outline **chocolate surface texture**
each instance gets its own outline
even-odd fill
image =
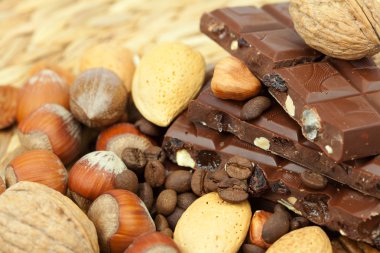
[[[300,126],[288,116],[281,106],[275,103],[266,111],[256,119],[249,121],[245,121],[241,119],[240,113],[244,103],[236,101],[219,99],[214,96],[209,86],[206,86],[196,99],[190,103],[187,115],[190,121],[201,124],[219,131],[232,133],[240,139],[276,154],[324,175],[334,180],[347,185],[357,190],[369,195],[380,198],[380,156],[375,156],[338,163],[328,157],[313,143],[309,141],[302,135]]]
[[[269,89],[271,94],[294,120],[302,127],[302,132],[305,137],[319,146],[327,156],[337,162],[375,155],[380,153],[380,82],[380,69],[368,58],[355,61],[343,61],[329,58],[307,46],[294,30],[288,11],[288,4],[265,5],[262,9],[251,7],[242,7],[218,9],[212,12],[203,15],[201,21],[201,30],[234,56],[244,61],[253,73],[257,75]]]
[[[363,241],[380,247],[380,201],[373,197],[364,195],[347,187],[331,182],[322,190],[315,190],[305,187],[302,183],[300,175],[305,169],[298,165],[256,147],[237,138],[230,134],[218,132],[208,128],[190,123],[185,115],[181,115],[170,127],[164,138],[163,147],[172,161],[178,163],[182,163],[178,159],[185,157],[193,159],[190,163],[196,169],[214,170],[223,169],[226,162],[231,156],[238,155],[244,157],[255,163],[255,170],[248,182],[249,191],[257,194],[254,189],[258,182],[267,186],[266,190],[258,195],[268,200],[278,202],[297,213],[307,218],[318,225],[325,226],[355,240]],[[184,156],[184,152],[189,155]]]

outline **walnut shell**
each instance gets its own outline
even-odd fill
[[[78,252],[78,253],[85,252],[94,253],[99,252],[99,249],[95,227],[87,217],[71,200],[60,193],[46,186],[36,183],[23,181],[15,184],[6,190],[0,197],[0,238],[1,252],[65,252],[69,253]]]
[[[329,56],[348,60],[359,59],[363,57],[373,55],[380,52],[380,2],[376,0],[291,0],[289,10],[296,30],[309,46]]]

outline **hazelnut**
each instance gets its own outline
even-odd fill
[[[272,214],[272,213],[261,210],[257,210],[254,214],[251,220],[248,237],[248,239],[250,243],[263,248],[268,248],[271,244],[265,242],[262,238],[262,232],[264,224],[267,220]]]
[[[66,82],[62,77],[52,70],[44,69],[31,76],[21,90],[20,93],[18,108],[17,113],[17,119],[19,123],[34,111],[40,107],[45,104],[58,104],[62,106],[67,109],[69,109],[69,87]]]
[[[245,100],[258,95],[261,89],[261,84],[259,80],[255,77],[244,63],[238,59],[232,56],[228,56],[230,57],[225,58],[218,62],[215,66],[214,73],[213,77],[211,81],[211,89],[215,96],[222,99]]]
[[[44,185],[32,182],[18,182],[6,190],[0,197],[0,226],[1,252],[76,252],[99,253],[99,248],[96,230],[94,225],[89,219],[71,200],[60,193]]]
[[[379,37],[380,31],[380,1],[366,1],[362,0],[354,1],[344,1],[296,0],[291,0],[289,10],[296,30],[309,46],[329,56],[342,59],[349,60],[359,59],[380,52],[380,41]]]
[[[18,133],[21,144],[28,149],[45,149],[53,151],[61,160],[65,164],[66,164],[74,160],[80,152],[81,134],[81,128],[78,122],[74,118],[71,113],[61,106],[56,104],[46,104],[35,111],[21,122],[18,127]]]
[[[30,68],[29,73],[29,78],[34,75],[43,70],[49,70],[54,72],[60,76],[69,86],[73,83],[75,77],[74,76],[70,71],[54,64],[48,62],[42,61],[35,64]]]
[[[122,252],[132,243],[135,238],[145,233],[155,231],[155,224],[143,202],[133,193],[126,190],[111,190],[99,196],[91,205],[87,213],[90,220],[94,223],[98,233],[100,245],[102,252],[111,252],[115,253]]]
[[[38,183],[43,184],[62,193],[62,194],[66,194],[67,184],[68,177],[66,169],[60,160],[55,154],[48,150],[31,150],[33,151],[28,151],[18,156],[12,160],[6,169],[5,176],[6,183],[8,187],[20,181],[29,181]]]
[[[19,89],[15,87],[13,87],[9,85],[3,85],[5,86],[0,86],[0,109],[1,113],[0,118],[0,129],[3,129],[8,127],[15,123],[18,106],[19,98]]]
[[[2,177],[0,177],[0,194],[4,192],[6,190],[6,186],[4,180],[3,181]]]
[[[169,237],[159,232],[150,232],[152,233],[147,233],[136,238],[135,238],[133,242],[124,253],[159,253],[163,252],[172,253],[180,253],[179,249],[173,240]]]
[[[119,77],[116,74],[109,70],[101,68],[96,68],[87,70],[79,75],[75,80],[73,84],[70,88],[70,107],[74,117],[84,124],[89,127],[105,127],[120,120],[124,113],[127,101],[127,91]]]
[[[110,151],[95,151],[84,156],[77,161],[72,167],[69,173],[69,179],[68,186],[73,198],[78,205],[81,203],[85,204],[89,202],[85,201],[86,200],[92,201],[102,194],[106,191],[117,188],[126,189],[132,191],[137,192],[138,182],[137,176],[132,171],[128,170],[126,166],[116,154]],[[83,205],[80,206],[85,209]]]
[[[108,69],[114,72],[123,82],[128,92],[132,91],[131,90],[131,85],[135,68],[133,60],[133,52],[128,49],[114,43],[105,43],[97,44],[87,49],[82,56],[80,60],[80,70],[83,71],[93,68],[98,68],[100,67]]]
[[[151,141],[131,124],[127,123],[120,123],[112,126],[104,130],[99,134],[96,145],[96,150],[107,150],[115,152],[119,157],[121,157],[123,150],[127,148],[135,148],[139,149],[143,151],[152,145]]]
[[[205,62],[201,54],[190,47],[181,43],[163,43],[156,46],[150,50],[142,57],[141,61],[137,67],[132,86],[132,92],[133,100],[140,113],[148,120],[158,126],[165,127],[169,125],[182,111],[186,109],[191,100],[197,95],[204,81],[205,75]]]

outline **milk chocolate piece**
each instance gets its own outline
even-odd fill
[[[380,200],[362,194],[347,187],[329,182],[325,189],[317,191],[306,187],[301,183],[300,174],[304,168],[240,140],[233,135],[217,132],[199,125],[195,126],[187,120],[186,115],[181,115],[171,126],[166,133],[163,144],[163,148],[167,153],[168,157],[174,162],[182,162],[184,157],[194,165],[196,169],[207,167],[212,161],[199,159],[199,154],[203,152],[211,152],[215,153],[214,157],[218,159],[217,165],[214,169],[223,168],[230,157],[237,155],[247,158],[256,164],[256,170],[260,170],[270,188],[262,194],[263,198],[282,204],[291,210],[307,218],[318,225],[327,226],[330,230],[338,231],[352,239],[366,242],[380,246]]]
[[[219,131],[220,132],[225,131],[233,134],[243,141],[256,145],[269,151],[306,167],[315,172],[320,173],[334,180],[347,185],[357,190],[375,197],[380,198],[380,156],[364,158],[338,164],[333,160],[324,155],[316,145],[305,139],[298,124],[290,118],[280,106],[273,102],[271,107],[258,118],[250,121],[242,121],[240,113],[244,103],[237,101],[216,99],[208,85],[196,99],[190,103],[187,115],[190,121],[201,124]]]
[[[328,157],[338,162],[380,154],[380,79],[380,70],[373,61],[367,58],[356,61],[347,61],[330,59],[307,46],[294,30],[291,21],[287,8],[287,4],[268,5],[261,9],[250,7],[223,8],[203,15],[201,21],[201,30],[234,56],[244,61],[253,73],[265,83],[272,95],[287,112],[302,128],[304,136],[318,145]]]

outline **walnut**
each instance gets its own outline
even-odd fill
[[[309,46],[329,56],[348,60],[359,59],[363,57],[373,55],[380,52],[380,1],[376,0],[291,0],[289,10],[296,30]]]
[[[41,184],[26,181],[17,183],[6,190],[0,197],[0,252],[65,252],[70,253],[79,252],[98,253],[99,249],[95,227],[85,214],[68,198],[57,191]]]

